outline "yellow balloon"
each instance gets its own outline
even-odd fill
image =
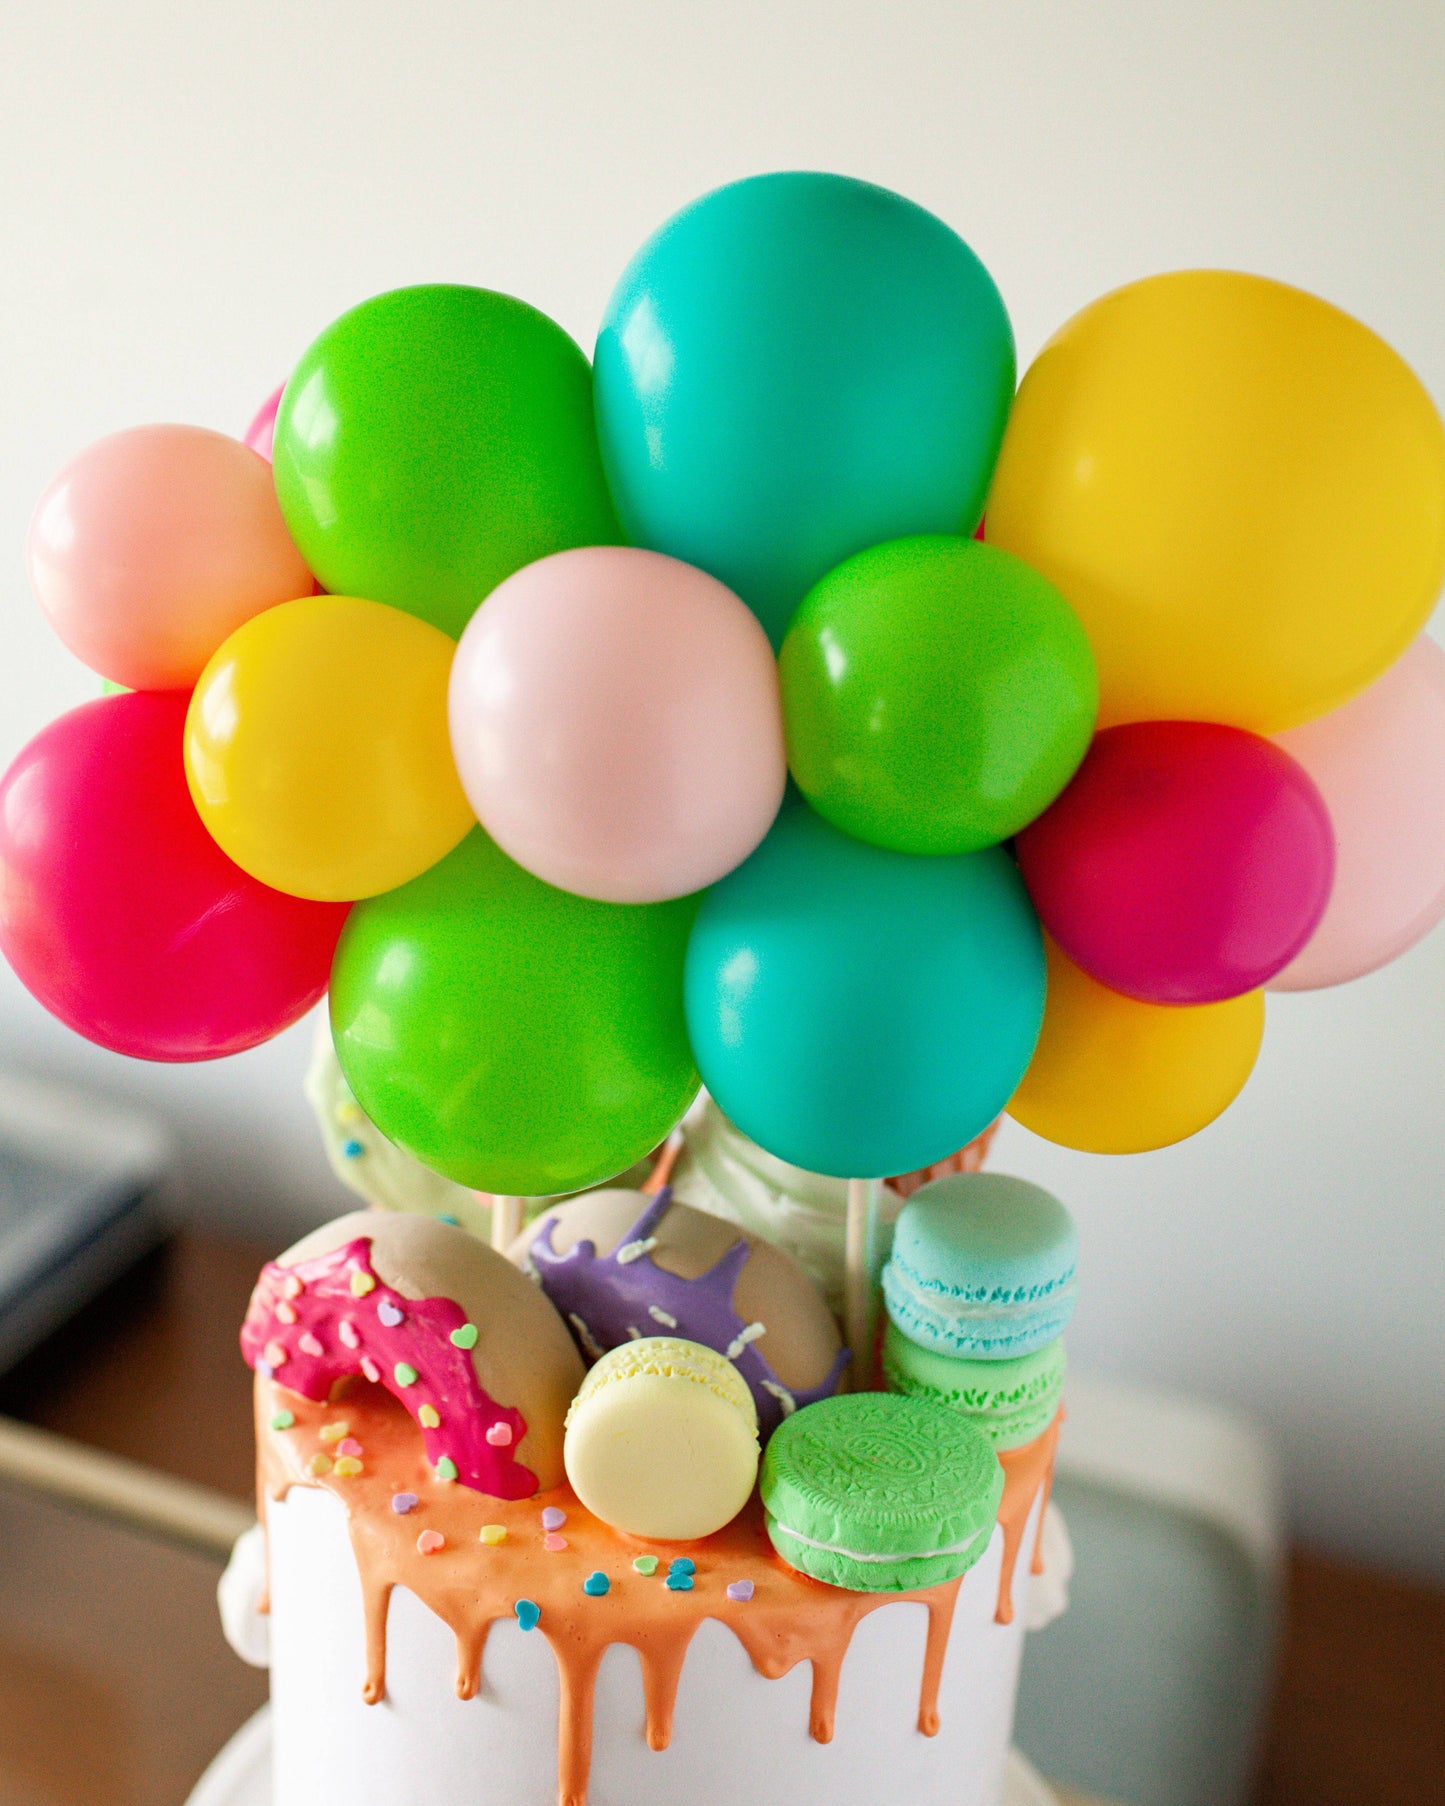
[[[1183,1140],[1211,1123],[1239,1095],[1255,1063],[1264,1030],[1264,994],[1257,990],[1216,1004],[1176,1007],[1141,1002],[1113,992],[1087,976],[1046,939],[1047,991],[1042,1029],[1033,1060],[1007,1112],[1031,1131],[1057,1144],[1087,1152],[1117,1154],[1146,1152]]]
[[[278,890],[313,900],[355,900],[392,889],[427,869],[453,848],[476,822],[455,771],[448,734],[447,689],[454,644],[441,630],[407,613],[369,600],[325,594],[280,604],[256,616],[231,635],[211,658],[193,694],[186,722],[185,763],[192,797],[211,836],[242,869]]]
[[[1335,708],[1383,672],[1423,626],[1445,579],[1445,429],[1426,391],[1405,363],[1363,324],[1302,290],[1238,272],[1192,271],[1149,278],[1103,297],[1062,327],[1025,375],[1009,422],[987,509],[987,538],[1023,557],[1057,586],[1083,620],[1098,661],[1102,726],[1158,718],[1202,718],[1271,734]]]

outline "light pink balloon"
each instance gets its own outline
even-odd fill
[[[217,647],[238,627],[269,606],[312,593],[312,578],[282,519],[269,466],[238,440],[196,426],[154,425],[123,432],[91,445],[60,472],[40,499],[27,544],[31,579],[42,607],[62,640],[88,667],[132,690],[189,689]]]
[[[747,606],[721,583],[690,565],[647,550],[590,546],[557,554],[523,568],[497,587],[474,615],[457,646],[449,689],[452,744],[463,786],[485,828],[511,857],[549,884],[593,898],[631,903],[656,901],[700,890],[739,864],[767,833],[784,794],[786,759],[776,664],[765,633]]]
[[[252,420],[244,436],[244,443],[268,462],[272,462],[275,422],[284,390],[284,384],[277,387],[263,404]]]
[[[1368,973],[1404,953],[1445,915],[1445,651],[1423,635],[1370,687],[1337,710],[1276,737],[1310,775],[1325,799],[1335,830],[1337,861],[1333,892],[1321,922],[1302,952],[1268,985],[1271,990],[1307,990],[1338,984]]]

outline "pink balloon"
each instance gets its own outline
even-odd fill
[[[244,436],[244,444],[268,462],[272,462],[275,423],[285,384],[277,387],[264,403],[253,418]]]
[[[473,616],[457,647],[450,685],[450,734],[462,784],[483,825],[512,858],[549,884],[590,897],[633,904],[696,892],[738,865],[766,834],[783,797],[786,763],[777,669],[766,635],[748,607],[721,583],[690,565],[650,551],[589,546],[541,559],[502,582]]]
[[[1303,948],[1327,905],[1333,870],[1333,839],[1326,806],[1307,774],[1273,742],[1233,726],[1165,720],[1121,726],[1099,733],[1072,783],[1016,840],[1021,872],[1044,926],[1073,961],[1105,986],[1145,1001],[1179,1006],[1219,1001],[1260,987]]]
[[[1270,984],[1274,990],[1306,990],[1342,983],[1372,971],[1407,951],[1445,915],[1445,650],[1423,636],[1369,688],[1337,710],[1279,736],[1277,742],[1310,774],[1329,808],[1336,840],[1337,866],[1333,892],[1320,924],[1302,952]]]
[[[236,628],[271,605],[312,593],[312,578],[285,527],[267,463],[238,441],[202,428],[160,424],[122,432],[90,446],[61,471],[42,497],[31,524],[28,551],[33,588],[58,635],[81,660],[109,680],[133,689],[191,688],[213,652]]]
[[[133,693],[103,698],[66,713],[30,742],[0,781],[0,949],[35,998],[70,1027],[113,1051],[159,1061],[194,1061],[234,1053],[268,1039],[302,1016],[323,994],[347,905],[306,902],[270,889],[242,872],[210,838],[191,801],[183,767],[182,739],[188,699],[182,694]]]

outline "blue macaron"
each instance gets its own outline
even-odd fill
[[[914,1194],[898,1217],[891,1257],[883,1272],[883,1289],[889,1318],[903,1336],[921,1348],[963,1359],[1016,1359],[1041,1348],[1061,1334],[1074,1312],[1078,1232],[1068,1212],[1050,1193],[1021,1179],[988,1173],[951,1175],[928,1183]]]

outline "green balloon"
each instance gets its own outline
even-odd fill
[[[395,290],[363,303],[334,321],[306,351],[285,389],[276,423],[273,456],[277,492],[289,530],[324,589],[391,604],[458,636],[489,591],[518,568],[548,554],[587,544],[619,543],[621,535],[603,476],[593,417],[591,372],[583,352],[561,328],[531,306],[505,295],[464,286],[434,285]]]
[[[781,674],[789,758],[794,778],[816,810],[835,826],[871,844],[907,853],[947,855],[979,850],[1008,838],[1039,814],[1068,782],[1087,750],[1097,714],[1098,688],[1093,655],[1081,623],[1056,588],[1016,556],[981,542],[949,536],[920,536],[879,545],[850,558],[818,582],[801,603],[781,651]]]
[[[341,1067],[361,1107],[388,1137],[445,1176],[478,1190],[527,1196],[567,1192],[604,1181],[630,1166],[660,1142],[693,1101],[699,1082],[683,1021],[683,965],[696,899],[632,907],[585,899],[550,887],[512,862],[480,828],[437,865],[397,890],[354,905],[338,946],[331,977],[331,1024]]]

